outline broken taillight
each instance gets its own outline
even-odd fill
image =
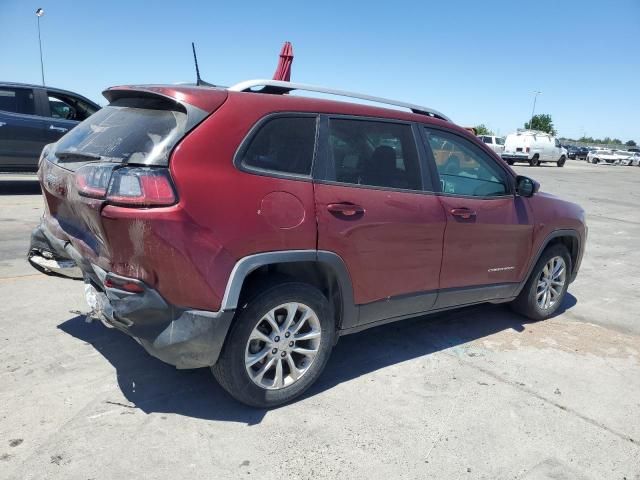
[[[176,196],[167,169],[163,168],[137,167],[130,167],[114,168],[114,164],[95,164],[82,166],[75,174],[75,181],[79,195],[86,197],[105,200],[110,204],[128,207],[149,207],[168,206],[176,203]]]
[[[104,282],[105,288],[113,288],[123,290],[132,293],[140,293],[144,292],[144,287],[140,283],[136,281],[123,278],[118,278],[110,276],[107,276]]]

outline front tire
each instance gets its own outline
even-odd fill
[[[542,320],[551,317],[561,305],[567,290],[572,266],[568,249],[563,244],[556,244],[547,248],[540,257],[524,287],[518,296],[511,304],[513,310],[533,320]]]
[[[231,329],[217,363],[212,368],[213,374],[223,388],[238,401],[253,407],[265,408],[277,406],[291,401],[300,395],[315,382],[322,372],[330,355],[335,339],[335,324],[330,305],[325,296],[316,288],[305,283],[287,282],[267,288],[251,300],[238,314]]]
[[[557,164],[558,167],[563,167],[566,161],[566,159],[563,155],[558,161]]]

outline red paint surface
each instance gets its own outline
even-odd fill
[[[317,184],[316,197],[319,229],[318,234],[318,248],[334,252],[341,256],[346,262],[353,284],[356,304],[366,303],[392,296],[437,289],[442,253],[442,242],[446,219],[437,197],[433,195],[390,191],[334,185]],[[357,204],[365,210],[364,214],[352,216],[343,216],[329,212],[326,205],[343,202]]]
[[[429,194],[400,192],[313,183],[309,181],[283,179],[240,172],[233,164],[234,152],[253,125],[266,114],[279,111],[337,113],[399,119],[444,126],[470,139],[490,154],[494,154],[462,128],[437,119],[374,107],[291,96],[238,93],[195,87],[148,87],[143,88],[176,97],[206,110],[219,108],[181,141],[173,152],[169,169],[180,201],[172,207],[141,209],[107,206],[101,201],[78,197],[72,173],[45,161],[40,172],[46,207],[46,222],[57,237],[69,240],[81,253],[106,270],[145,281],[175,306],[218,310],[233,265],[244,256],[266,251],[320,248],[338,253],[345,261],[353,283],[356,303],[365,303],[391,296],[452,287],[522,280],[544,238],[555,228],[573,228],[585,239],[581,208],[540,193],[531,198],[512,197],[492,200],[454,198]],[[326,210],[329,203],[350,202],[364,207],[364,213],[344,218]],[[474,220],[462,221],[449,214],[451,208],[469,207],[478,213]],[[516,269],[490,275],[488,268],[514,265]],[[288,201],[279,202],[276,192],[284,192]]]

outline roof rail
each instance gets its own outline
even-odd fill
[[[438,111],[430,108],[404,102],[352,92],[318,86],[274,80],[257,79],[241,82],[228,88],[229,91],[244,92],[251,92],[271,94],[283,94],[295,90],[321,93],[364,100],[377,103],[396,106],[409,109],[411,112],[437,118],[451,122],[450,118]],[[253,90],[257,87],[264,87],[259,90]]]
[[[529,129],[525,128],[518,128],[517,131],[518,134],[523,133],[530,133],[536,135],[547,135],[552,136],[551,133],[538,130]]]

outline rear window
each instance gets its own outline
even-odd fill
[[[18,88],[0,87],[0,110],[13,113],[28,114],[32,115],[35,114],[35,106],[33,90],[32,89]]]
[[[288,116],[274,118],[269,120],[261,126],[244,151],[241,157],[242,165],[249,168],[287,174],[310,175],[312,166],[315,145],[316,129],[316,117],[307,116],[303,117]]]
[[[150,165],[166,166],[172,149],[185,133],[187,122],[187,114],[172,103],[160,98],[120,98],[104,107],[74,128],[56,144],[55,151],[57,157],[55,162],[68,164],[85,163],[90,156],[100,156],[102,161]],[[78,156],[69,155],[70,151]]]
[[[488,136],[482,136],[481,138],[484,143],[488,144],[492,144],[492,137]]]

